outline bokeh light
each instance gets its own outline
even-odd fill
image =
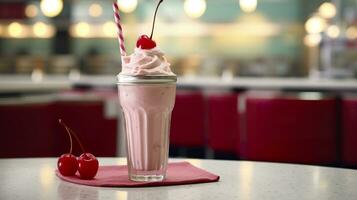
[[[330,38],[337,38],[340,34],[340,30],[338,26],[336,25],[332,25],[327,28],[326,33]]]
[[[30,4],[26,6],[25,11],[25,15],[30,18],[36,17],[38,14],[38,9],[36,5]]]
[[[334,18],[332,17],[336,16],[337,10],[336,11],[336,6],[333,4],[329,2],[326,2],[324,3],[320,6],[318,11],[320,15],[324,18]]]
[[[242,11],[248,13],[254,12],[256,10],[257,6],[257,0],[239,0],[239,4]]]
[[[50,17],[54,17],[60,14],[63,8],[63,0],[41,0],[40,6],[41,10],[45,16]]]
[[[13,37],[18,38],[23,37],[24,32],[24,28],[23,25],[17,22],[12,22],[8,27],[8,33],[10,37]]]
[[[325,20],[319,16],[315,15],[308,19],[305,24],[305,28],[308,33],[313,34],[322,32],[326,27],[327,25]]]
[[[98,17],[102,15],[102,10],[103,12],[102,6],[99,4],[95,3],[91,5],[90,4],[89,11],[89,15],[92,17]]]
[[[48,25],[42,22],[36,22],[33,26],[33,30],[34,36],[41,38],[49,38],[53,36],[55,31],[54,32],[54,28],[50,25]]]
[[[305,36],[304,39],[304,44],[309,47],[313,47],[318,46],[321,41],[321,39],[322,39],[320,34],[309,34]]]
[[[346,33],[346,37],[351,40],[357,39],[357,27],[355,26],[351,26],[347,28]]]
[[[137,0],[118,0],[117,3],[119,4],[119,8],[122,12],[129,13],[133,12],[136,9],[138,2]]]
[[[103,32],[106,37],[115,37],[116,35],[116,26],[114,22],[110,21],[109,21],[103,24]]]
[[[197,18],[201,17],[204,13],[206,9],[206,4],[205,0],[185,0],[184,5],[184,10],[187,15],[192,18]]]
[[[88,23],[84,22],[81,22],[77,24],[74,27],[74,32],[76,36],[81,37],[86,37],[88,36],[90,31],[90,27]]]

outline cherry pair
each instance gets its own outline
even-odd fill
[[[99,165],[98,161],[94,155],[90,153],[86,153],[83,146],[75,132],[71,129],[64,123],[62,119],[59,119],[59,123],[64,126],[70,139],[70,152],[65,154],[61,155],[59,159],[58,158],[57,166],[60,173],[65,176],[73,176],[78,171],[82,179],[93,179],[96,174],[98,170]],[[78,158],[72,154],[72,148],[73,144],[72,139],[73,135],[79,144],[83,152]]]

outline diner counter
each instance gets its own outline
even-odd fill
[[[340,199],[340,200],[357,199],[357,170],[302,165],[259,162],[186,159],[190,163],[220,176],[219,182],[173,186],[150,187],[138,188],[108,187],[94,187],[74,184],[63,181],[56,177],[55,172],[57,162],[57,158],[29,158],[27,159],[0,159],[0,199],[12,200],[13,199],[80,199],[95,200],[104,199],[108,200],[112,199],[121,200],[186,200],[226,200],[231,199],[262,200],[278,199],[291,200]],[[122,158],[99,158],[100,165],[113,165],[126,164],[126,159]],[[183,159],[171,159],[170,162],[175,162]]]
[[[192,88],[215,89],[265,89],[288,90],[306,90],[337,91],[357,91],[357,79],[319,79],[297,78],[287,78],[243,77],[238,77],[230,79],[226,79],[210,77],[178,77],[178,88]],[[67,76],[43,76],[43,78],[34,80],[29,76],[19,75],[5,76],[0,74],[0,93],[25,92],[40,92],[53,91],[81,87],[115,87],[116,83],[116,77],[107,75],[93,76],[83,75],[75,79],[71,79]]]

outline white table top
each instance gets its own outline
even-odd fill
[[[342,200],[353,199],[357,199],[357,170],[343,169],[300,165],[239,161],[226,161],[208,160],[188,159],[188,161],[194,165],[215,173],[221,176],[220,182],[174,186],[138,188],[105,188],[85,186],[64,182],[56,177],[54,173],[56,166],[57,158],[46,158],[44,159],[0,159],[0,199],[8,200],[15,199],[90,199],[143,200],[184,200],[188,199],[197,200],[221,200],[239,199],[252,200],[262,200],[277,199],[281,200],[324,199],[338,199]],[[122,158],[99,158],[100,164],[102,165],[125,164],[126,160]]]

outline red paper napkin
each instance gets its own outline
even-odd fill
[[[111,187],[134,187],[157,186],[162,186],[177,185],[199,183],[214,182],[219,180],[219,176],[216,175],[194,166],[187,162],[179,162],[175,163],[168,163],[167,176],[165,180],[160,182],[140,182],[130,181],[128,178],[127,166],[100,166],[97,174],[95,178],[91,180],[84,180],[80,179],[78,173],[74,176],[62,176],[56,169],[56,175],[63,180],[74,183],[79,184],[92,186]]]

